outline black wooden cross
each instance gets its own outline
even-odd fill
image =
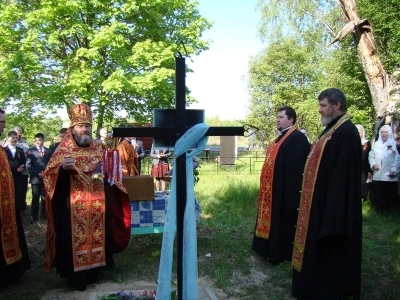
[[[186,118],[188,110],[186,110],[186,100],[185,96],[186,92],[185,58],[181,55],[176,57],[176,83],[175,122],[172,121],[173,126],[151,127],[123,128],[118,127],[113,129],[113,137],[124,137],[129,136],[162,138],[168,140],[172,140],[173,144],[165,146],[173,147],[176,141],[191,127],[186,125],[193,122],[187,122]],[[182,300],[183,258],[183,233],[184,215],[186,204],[186,153],[185,153],[176,158],[174,165],[174,172],[176,172],[177,188],[177,285],[178,299]],[[244,127],[209,127],[206,135],[211,136],[244,136]]]

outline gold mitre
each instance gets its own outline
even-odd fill
[[[92,112],[90,106],[86,104],[82,103],[78,104],[76,104],[69,107],[68,111],[68,115],[71,121],[71,125],[70,126],[72,127],[78,124],[88,124],[92,125]]]

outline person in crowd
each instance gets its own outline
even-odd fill
[[[136,139],[136,137],[132,137],[131,143],[135,150],[137,156],[138,162],[137,161],[138,167],[138,171],[139,175],[141,174],[141,170],[142,162],[143,158],[147,155],[146,154],[143,144],[143,141],[139,140]]]
[[[400,132],[399,132],[395,133],[396,148],[398,153],[400,154]]]
[[[26,196],[25,197],[24,193],[26,189],[24,185],[25,183],[22,172],[26,169],[26,160],[24,150],[16,145],[18,134],[14,131],[10,131],[7,136],[8,136],[8,144],[5,148],[7,154],[8,160],[9,165],[12,172],[14,182],[15,194],[15,204],[18,212],[24,211],[27,208],[25,200]]]
[[[8,162],[8,157],[4,148],[0,146],[0,168],[2,175],[0,182],[0,234],[0,288],[4,287],[21,278],[24,273],[31,268],[30,259],[23,226],[20,214],[15,199],[14,183],[12,171]],[[0,108],[0,135],[3,133],[6,123],[4,110]]]
[[[26,158],[29,147],[29,145],[25,138],[22,137],[23,132],[24,134],[24,129],[20,126],[15,126],[10,130],[17,132],[18,138],[16,145],[18,147],[23,149]],[[28,171],[25,167],[22,173],[22,181],[21,186],[22,188],[21,193],[23,200],[24,204],[22,205],[27,208],[27,204],[26,200],[28,188],[29,175]]]
[[[49,271],[52,267],[56,267],[57,272],[62,278],[66,278],[69,285],[79,291],[85,290],[88,285],[99,280],[99,275],[104,267],[112,268],[114,265],[113,254],[123,251],[129,243],[130,235],[130,204],[128,196],[120,180],[113,178],[111,186],[108,179],[115,175],[120,167],[119,163],[111,164],[104,164],[103,148],[92,139],[92,112],[89,106],[85,104],[76,104],[68,108],[68,114],[71,121],[71,126],[52,156],[44,173],[47,219],[46,245],[45,258],[43,266],[45,271]]]
[[[45,169],[49,159],[49,149],[44,146],[44,135],[41,133],[37,133],[35,136],[35,147],[29,148],[27,154],[26,167],[29,172],[29,181],[31,185],[32,195],[31,214],[31,218],[30,222],[33,223],[38,220],[39,204],[41,198],[41,219],[46,220],[45,201],[44,196],[43,173]]]
[[[250,128],[248,134],[248,145],[247,150],[249,150],[250,151],[255,149],[256,135],[256,130],[254,128]]]
[[[108,132],[107,128],[104,127],[99,130],[99,134],[100,138],[96,140],[97,143],[101,145],[105,146],[106,140],[108,137]]]
[[[126,138],[121,138],[117,148],[121,158],[122,170],[122,175],[125,176],[134,176],[139,175],[138,166],[138,157],[134,147],[131,146],[132,137],[124,137]]]
[[[371,198],[373,207],[378,211],[382,211],[387,210],[398,204],[397,185],[397,174],[399,170],[400,161],[396,146],[396,142],[393,136],[391,127],[388,125],[383,125],[379,132],[379,138],[374,144],[369,154],[369,164],[373,172],[373,176],[372,177],[374,185],[373,197]]]
[[[294,235],[298,212],[297,209],[299,205],[303,170],[310,149],[310,145],[307,140],[306,136],[295,128],[296,118],[296,113],[292,107],[285,106],[278,109],[277,120],[277,128],[280,134],[276,140],[267,148],[266,155],[260,178],[260,189],[258,199],[258,212],[256,222],[256,227],[252,247],[257,254],[268,259],[273,264],[291,260],[292,255]]]
[[[17,141],[16,146],[23,149],[26,156],[26,154],[29,148],[29,145],[25,138],[21,137],[24,132],[23,128],[20,126],[13,126],[11,129],[11,131],[13,131],[17,132],[18,137]],[[6,147],[8,144],[8,139],[4,141],[3,147]]]
[[[399,132],[395,133],[396,148],[399,155],[400,157],[400,132]],[[400,169],[397,173],[397,184],[398,196],[400,196]]]
[[[306,128],[305,127],[301,127],[299,130],[300,132],[307,136],[308,134],[308,132]]]
[[[165,192],[166,188],[166,176],[168,176],[169,166],[169,164],[168,159],[171,153],[170,153],[169,149],[163,148],[165,149],[155,149],[153,145],[151,150],[150,155],[152,158],[152,169],[151,173],[152,175],[155,179],[155,186],[156,192]]]
[[[292,295],[298,299],[360,299],[361,273],[362,212],[361,207],[361,150],[359,133],[347,114],[347,101],[343,92],[335,88],[330,88],[321,92],[318,98],[322,124],[325,128],[319,136],[310,153],[305,166],[301,192],[301,197],[292,258],[293,273],[292,282]]]
[[[298,130],[305,135],[309,143],[312,144],[310,139],[308,135],[308,130],[304,127],[302,127]]]
[[[369,188],[368,189],[369,186],[368,181],[372,181],[372,171],[369,165],[369,158],[368,160],[370,149],[371,151],[371,144],[369,140],[365,138],[365,130],[363,126],[359,124],[356,125],[361,139],[362,156],[362,160],[361,181],[361,193],[362,201],[366,200],[368,196]]]
[[[58,146],[65,135],[68,129],[66,128],[61,128],[59,132],[59,141],[55,143],[49,147],[49,154],[50,158],[51,156],[54,152],[55,150]]]

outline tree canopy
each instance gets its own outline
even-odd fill
[[[106,121],[110,121],[121,116],[117,114],[120,110],[127,112],[127,117],[139,122],[150,121],[152,109],[158,107],[168,108],[174,104],[174,83],[175,63],[174,56],[178,51],[192,55],[197,55],[208,48],[208,41],[201,38],[203,32],[212,25],[198,13],[196,1],[178,0],[45,0],[36,1],[10,0],[0,3],[0,104],[15,107],[18,112],[26,116],[34,115],[38,109],[43,108],[51,112],[78,102],[84,102],[91,105],[99,127]],[[184,50],[180,43],[186,45]],[[189,96],[188,102],[193,101]]]
[[[250,107],[249,123],[259,128],[258,138],[265,142],[269,141],[275,137],[276,119],[276,112],[279,107],[287,105],[291,106],[296,110],[297,116],[297,124],[299,127],[306,126],[311,134],[311,136],[315,136],[321,127],[316,121],[317,115],[317,110],[315,110],[315,95],[318,90],[317,80],[321,75],[323,70],[317,66],[315,55],[308,48],[292,38],[284,38],[279,41],[271,43],[267,49],[251,60],[249,70],[249,90],[251,98],[249,109]],[[313,63],[316,67],[310,68]]]
[[[249,88],[251,95],[251,113],[249,118],[264,120],[270,119],[269,131],[274,127],[274,121],[277,108],[283,104],[281,100],[297,109],[301,118],[301,107],[292,102],[293,97],[282,97],[283,93],[279,92],[282,85],[282,79],[287,84],[293,82],[293,78],[304,75],[304,70],[312,71],[317,75],[309,77],[311,89],[307,96],[315,100],[319,92],[328,87],[336,87],[343,90],[348,100],[349,113],[355,123],[360,123],[365,126],[367,134],[371,134],[376,113],[372,104],[372,98],[358,54],[356,41],[349,37],[342,40],[339,44],[328,46],[328,42],[332,40],[344,25],[342,11],[337,0],[259,0],[258,7],[262,13],[260,32],[262,38],[266,45],[266,49],[252,60],[249,72]],[[400,3],[394,0],[384,1],[357,0],[360,18],[367,18],[372,22],[374,35],[377,42],[377,47],[385,67],[391,72],[399,68],[398,50],[400,46],[400,25],[397,16],[400,11]],[[308,107],[304,112],[309,117],[301,126],[315,128],[319,127],[315,122],[319,121],[319,116],[314,114],[317,110],[317,103],[307,105],[307,101],[303,100],[301,106]],[[284,88],[286,95],[294,96],[293,89],[303,91],[300,84],[296,83],[289,88]],[[276,51],[276,45],[287,42],[288,38],[295,42],[291,46]],[[286,65],[294,65],[298,67],[291,70],[295,73],[286,72]],[[295,55],[301,49],[307,49],[302,57]],[[281,51],[283,58],[277,58],[272,54]],[[257,88],[258,93],[254,93],[254,89],[257,85],[263,88]],[[272,72],[277,80],[270,80]],[[304,68],[299,67],[306,60]],[[267,123],[260,120],[261,125]],[[270,65],[260,67],[264,64]],[[265,72],[266,68],[271,70]]]

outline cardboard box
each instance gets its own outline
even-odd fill
[[[126,189],[128,193],[130,201],[150,200],[154,200],[154,180],[152,176],[148,175],[140,175],[138,176],[123,176],[122,182]]]

